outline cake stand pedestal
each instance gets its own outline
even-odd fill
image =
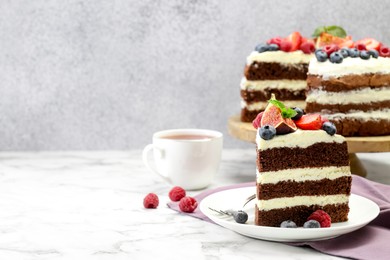
[[[365,177],[367,173],[362,164],[356,155],[356,153],[361,152],[390,152],[390,136],[376,136],[374,137],[346,137],[348,148],[351,170],[352,174],[353,174]],[[256,135],[257,132],[251,123],[240,122],[240,115],[234,115],[229,118],[228,122],[228,126],[229,134],[241,140],[253,143],[255,143]]]

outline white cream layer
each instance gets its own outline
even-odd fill
[[[260,210],[268,210],[284,208],[288,207],[301,206],[305,206],[316,205],[323,206],[331,204],[339,204],[348,203],[349,199],[349,196],[344,194],[340,195],[312,196],[304,196],[288,197],[278,198],[267,200],[257,200],[257,205]]]
[[[245,90],[254,91],[261,91],[265,89],[284,89],[292,91],[300,91],[305,89],[307,85],[306,80],[290,80],[286,79],[274,80],[260,80],[252,81],[248,80],[244,77],[243,77],[240,84],[241,89]]]
[[[310,168],[301,168],[281,170],[277,171],[265,172],[260,173],[257,169],[256,177],[257,175],[257,183],[262,184],[275,184],[282,181],[293,181],[297,182],[312,181],[316,181],[324,179],[328,179],[333,180],[341,177],[350,176],[351,174],[349,166],[336,167],[334,166],[328,166],[330,167]]]
[[[271,62],[288,64],[309,63],[310,59],[315,55],[311,54],[306,54],[299,50],[293,52],[275,51],[268,51],[260,53],[256,51],[253,51],[247,58],[247,65],[251,65],[254,61],[261,62]]]
[[[378,102],[390,100],[390,87],[386,87],[370,89],[372,88],[367,87],[362,89],[340,92],[330,92],[319,89],[315,89],[311,91],[307,94],[306,102],[313,102],[321,104],[358,104],[363,103]]]
[[[269,102],[255,102],[247,103],[246,101],[242,100],[241,101],[241,108],[246,108],[250,111],[257,110],[263,110],[267,107],[268,103]],[[297,107],[304,108],[306,105],[305,101],[301,100],[282,100],[283,104],[287,107]]]
[[[382,110],[377,110],[364,112],[362,111],[352,111],[348,113],[323,114],[327,117],[327,118],[331,120],[336,119],[352,118],[357,119],[362,121],[375,120],[386,120],[390,121],[390,109],[384,109]]]
[[[316,75],[320,75],[324,78],[335,77],[353,74],[366,74],[373,73],[386,74],[390,73],[390,58],[377,57],[377,59],[371,58],[368,60],[364,60],[360,58],[352,58],[348,57],[343,59],[342,63],[336,64],[337,63],[332,63],[328,60],[324,62],[318,62],[314,56],[310,61],[309,65],[308,74]]]
[[[258,133],[256,135],[256,142],[258,150],[264,150],[274,148],[280,148],[285,147],[294,148],[292,147],[306,148],[316,143],[341,143],[345,142],[345,138],[342,136],[337,134],[332,136],[328,134],[322,130],[301,130],[299,129],[294,132],[289,134],[283,135],[276,135],[273,139],[269,140],[265,140],[260,137]]]

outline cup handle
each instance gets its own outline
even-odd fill
[[[160,154],[161,157],[163,152],[161,149],[154,147],[154,145],[153,144],[149,144],[143,149],[142,158],[143,156],[143,161],[145,165],[149,170],[157,175],[165,181],[169,183],[170,183],[170,180],[166,177],[161,174],[149,164],[148,155],[148,153],[154,149],[156,149]]]

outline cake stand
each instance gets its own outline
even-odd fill
[[[365,177],[367,174],[362,164],[356,155],[356,153],[360,152],[364,153],[375,152],[390,152],[390,136],[377,136],[373,137],[346,137],[347,142],[350,161],[351,171],[353,174]],[[252,125],[251,123],[241,122],[239,115],[235,115],[230,117],[228,121],[228,126],[229,134],[241,140],[253,143],[255,143],[256,135],[257,131]]]

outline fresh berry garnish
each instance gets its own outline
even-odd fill
[[[348,39],[343,39],[345,40],[341,42],[337,45],[341,48],[345,47],[346,48],[353,48],[354,46],[354,42],[352,40]]]
[[[280,46],[280,44],[282,40],[282,38],[280,37],[276,37],[269,39],[267,42],[267,44],[272,45],[270,44],[275,44],[279,46]]]
[[[259,52],[260,53],[265,52],[269,50],[269,45],[263,44],[259,44],[255,47],[255,51]]]
[[[292,49],[292,43],[287,40],[282,40],[280,44],[280,50],[284,51],[285,52],[290,52]]]
[[[325,62],[328,58],[328,56],[326,52],[322,50],[319,50],[315,52],[316,59],[320,62]]]
[[[319,114],[305,114],[307,115],[303,115],[300,119],[295,121],[296,126],[301,129],[306,130],[317,130],[321,129],[322,125],[321,119],[321,115]]]
[[[307,220],[314,220],[318,222],[322,228],[329,227],[331,226],[331,218],[325,211],[321,210],[317,210],[311,214],[308,218]]]
[[[322,126],[322,129],[327,133],[332,136],[337,132],[337,130],[334,124],[333,123],[328,121],[329,122],[324,122]]]
[[[157,208],[159,204],[159,200],[157,195],[153,193],[150,193],[146,195],[143,201],[143,204],[145,208]]]
[[[351,48],[350,50],[349,48],[349,57],[354,58],[359,57],[360,53],[360,51],[355,48]]]
[[[303,116],[304,112],[301,108],[297,107],[294,107],[293,110],[294,110],[298,113],[293,117],[290,119],[294,120],[298,120]]]
[[[236,222],[241,224],[245,224],[247,222],[248,218],[248,214],[245,212],[241,210],[236,211],[232,212],[233,217]]]
[[[326,117],[322,116],[321,117],[322,126],[325,122],[329,122],[329,121]]]
[[[372,49],[367,51],[370,55],[372,57],[377,59],[379,56],[379,52],[376,50]]]
[[[382,57],[390,57],[390,51],[389,47],[383,46],[382,45],[379,51],[379,55]]]
[[[268,45],[269,47],[269,51],[276,51],[280,49],[279,46],[280,45],[274,44],[270,44]]]
[[[343,48],[339,50],[339,52],[343,57],[344,58],[348,57],[349,56],[349,52],[348,48]]]
[[[198,204],[196,200],[196,199],[187,196],[182,198],[179,203],[179,207],[182,212],[191,213],[197,208]]]
[[[329,57],[330,55],[330,54],[335,52],[339,50],[339,47],[335,44],[329,44],[331,45],[327,45],[323,47],[323,51],[325,51],[326,52]]]
[[[366,50],[362,50],[360,53],[360,58],[366,60],[370,59],[371,56]]]
[[[343,57],[341,53],[339,52],[334,52],[330,54],[330,59],[329,57],[330,62],[335,63],[341,63],[343,61]]]
[[[366,38],[361,40],[360,40],[355,43],[356,47],[358,45],[364,45],[365,48],[364,49],[360,49],[358,46],[357,49],[362,50],[368,50],[372,49],[379,50],[381,43],[378,41],[372,38]]]
[[[314,43],[310,41],[306,41],[306,42],[301,44],[300,46],[300,50],[306,54],[309,54],[314,52],[315,51],[315,47]]]
[[[294,32],[290,34],[286,39],[292,44],[291,47],[290,51],[294,51],[298,50],[300,45],[301,45],[302,37],[300,33],[298,32]]]
[[[355,48],[360,51],[365,50],[366,50],[366,45],[362,43],[355,43]]]
[[[320,228],[321,226],[319,222],[315,220],[308,220],[310,221],[306,221],[303,226],[303,228]]]
[[[252,122],[253,127],[256,129],[258,129],[260,126],[261,120],[264,112],[260,112]]]
[[[296,223],[290,220],[285,220],[287,221],[283,221],[280,225],[281,228],[297,228],[297,227]]]
[[[273,138],[276,134],[276,130],[273,126],[269,125],[264,125],[266,126],[262,126],[259,131],[259,135],[262,139],[267,140],[269,140]]]
[[[178,186],[174,186],[169,192],[169,198],[173,201],[180,201],[186,195],[186,191],[182,188]]]

